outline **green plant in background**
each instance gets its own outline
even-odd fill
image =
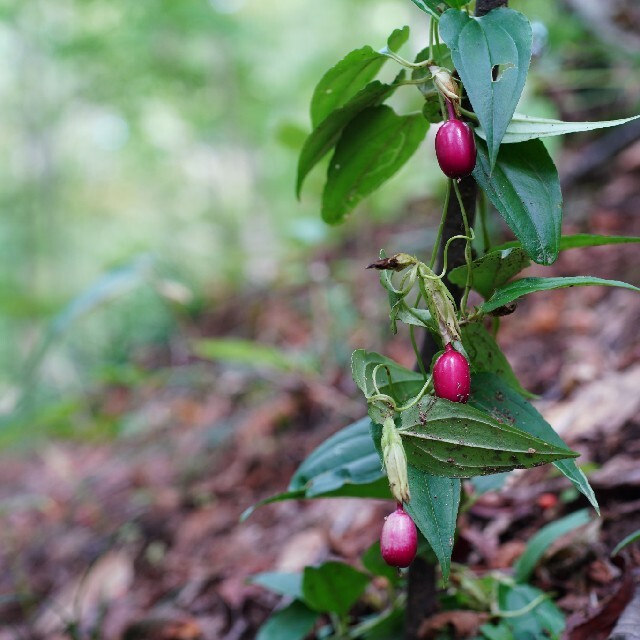
[[[550,266],[564,249],[640,240],[592,235],[561,236],[562,199],[557,169],[540,138],[618,125],[633,119],[600,122],[565,122],[515,113],[528,75],[532,42],[531,24],[523,14],[505,7],[476,7],[478,15],[472,16],[465,1],[412,0],[430,19],[430,43],[410,62],[397,53],[410,36],[408,26],[394,31],[381,51],[366,46],[351,52],[323,75],[311,99],[312,131],[303,144],[298,163],[297,193],[314,166],[331,152],[322,199],[322,218],[329,224],[341,223],[359,202],[395,174],[419,148],[432,124],[445,120],[438,132],[435,149],[440,166],[449,179],[433,252],[427,261],[402,253],[373,262],[390,304],[391,328],[395,334],[398,322],[407,323],[420,370],[414,372],[379,354],[357,349],[352,356],[352,376],[367,401],[369,417],[352,424],[326,441],[304,462],[291,481],[288,491],[265,501],[338,496],[395,498],[400,510],[406,510],[428,543],[420,554],[433,554],[439,563],[445,584],[453,575],[456,595],[475,593],[475,606],[490,612],[493,622],[480,629],[485,638],[558,637],[564,627],[563,615],[544,593],[526,583],[548,540],[589,521],[585,512],[577,512],[539,531],[517,564],[513,580],[500,575],[477,579],[450,565],[463,479],[498,474],[552,462],[599,512],[597,501],[585,475],[575,463],[576,456],[529,402],[530,394],[522,388],[495,339],[501,317],[512,312],[519,297],[540,291],[588,284],[640,289],[627,283],[586,276],[514,278],[532,262]],[[282,576],[262,577],[261,584],[294,597],[292,605],[274,615],[261,632],[260,638],[304,638],[314,625],[314,612],[330,614],[332,637],[398,637],[394,633],[378,631],[376,625],[401,624],[402,597],[390,597],[390,610],[350,627],[347,614],[366,586],[366,576],[347,567],[327,565],[306,570],[293,589],[281,590]],[[517,241],[492,248],[484,206],[475,225],[475,196],[469,200],[469,185],[479,189],[480,202],[486,197],[515,234]],[[385,102],[404,87],[417,88],[425,101],[420,112],[400,114]],[[426,331],[434,345],[427,360],[416,344],[415,329]],[[391,61],[403,67],[391,82],[375,80],[382,67]],[[482,236],[482,251],[474,256],[473,240]],[[457,215],[457,233],[447,232],[452,215]],[[362,563],[376,576],[369,551]],[[471,306],[470,292],[475,291],[484,301]],[[389,580],[395,594],[398,583],[394,576]]]

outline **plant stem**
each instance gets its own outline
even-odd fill
[[[414,561],[409,569],[408,584],[408,595],[406,613],[405,640],[418,640],[421,624],[434,613],[437,607],[436,577],[434,565],[418,557]],[[443,249],[448,239],[463,232],[463,223],[458,198],[451,198],[448,203],[443,229],[440,240],[441,249]],[[477,193],[477,186],[472,176],[462,179],[459,185],[461,200],[464,204],[467,217],[467,224],[473,227],[475,216],[475,205]],[[422,363],[428,365],[439,348],[430,332],[425,332],[425,336],[421,349]],[[475,14],[479,17],[500,6],[507,6],[509,0],[477,0]],[[452,243],[450,258],[450,269],[466,263],[464,246],[460,246],[460,240]],[[460,290],[451,284],[445,276],[444,281],[455,299],[459,297],[454,294]],[[462,107],[470,111],[471,105],[463,102]],[[436,27],[436,44],[439,43],[438,31]]]
[[[431,258],[429,263],[429,267],[433,272],[441,242],[443,230],[447,214],[451,189],[451,178],[448,181],[443,210],[432,252]]]
[[[453,183],[460,209],[466,237],[464,253],[465,261],[467,268],[467,276],[464,291],[460,305],[460,312],[464,317],[466,314],[466,306],[472,281],[472,258],[470,228],[466,211],[457,183],[454,181]]]

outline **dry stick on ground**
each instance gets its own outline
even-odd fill
[[[422,623],[434,613],[437,607],[435,566],[418,556],[410,567],[408,577],[408,595],[406,613],[406,627],[405,636],[407,640],[418,640]],[[456,197],[450,197],[439,253],[437,272],[442,268],[443,249],[449,239],[455,235],[464,234],[464,227],[460,208]],[[474,225],[477,186],[473,177],[461,179],[459,186],[470,226]],[[465,263],[465,241],[457,240],[451,243],[448,254],[448,266],[450,270]],[[421,349],[421,356],[425,368],[429,368],[433,357],[439,348],[430,333],[426,332]],[[476,16],[483,16],[493,9],[502,6],[507,6],[509,0],[476,0]],[[461,289],[451,284],[445,276],[445,283],[456,300],[460,300],[462,293]]]

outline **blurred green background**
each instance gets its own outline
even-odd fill
[[[339,228],[327,228],[319,218],[320,170],[311,175],[300,203],[294,197],[296,156],[309,127],[308,104],[313,88],[325,70],[352,49],[368,44],[379,49],[392,29],[410,23],[413,33],[403,53],[408,58],[428,42],[428,18],[408,0],[327,0],[313,3],[288,0],[151,0],[135,3],[118,0],[5,1],[0,9],[0,137],[4,151],[0,163],[0,445],[24,442],[39,433],[101,436],[114,431],[93,415],[91,394],[103,384],[134,385],[157,368],[151,355],[159,348],[171,350],[173,338],[221,302],[249,291],[304,284],[313,278],[308,257],[349,237],[357,237],[369,225],[396,219],[411,200],[436,193],[443,183],[426,144],[404,170]],[[535,21],[540,46],[548,39],[544,58],[536,62],[526,98],[528,113],[561,117],[546,88],[571,87],[606,118],[630,114],[610,108],[625,89],[624,69],[637,69],[637,55],[593,39],[574,15],[559,15],[560,7],[551,0],[511,2]],[[420,102],[410,87],[395,103],[401,109]],[[341,301],[345,323],[356,324],[347,297]],[[570,59],[581,69],[577,75],[565,70]],[[392,62],[384,72],[396,73]]]

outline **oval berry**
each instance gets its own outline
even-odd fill
[[[435,149],[438,162],[444,174],[450,178],[461,178],[469,175],[473,171],[476,161],[476,149],[473,131],[469,125],[457,119],[452,118],[445,122],[438,130],[435,140]]]
[[[459,402],[466,403],[469,397],[470,389],[470,368],[467,359],[460,353],[456,351],[450,343],[445,346],[445,351],[437,360],[433,369],[433,380],[435,393],[437,397],[444,398],[454,402]]]
[[[418,540],[416,527],[410,516],[399,505],[396,511],[387,516],[382,529],[380,542],[382,558],[391,566],[402,568],[408,567],[416,556]]]

